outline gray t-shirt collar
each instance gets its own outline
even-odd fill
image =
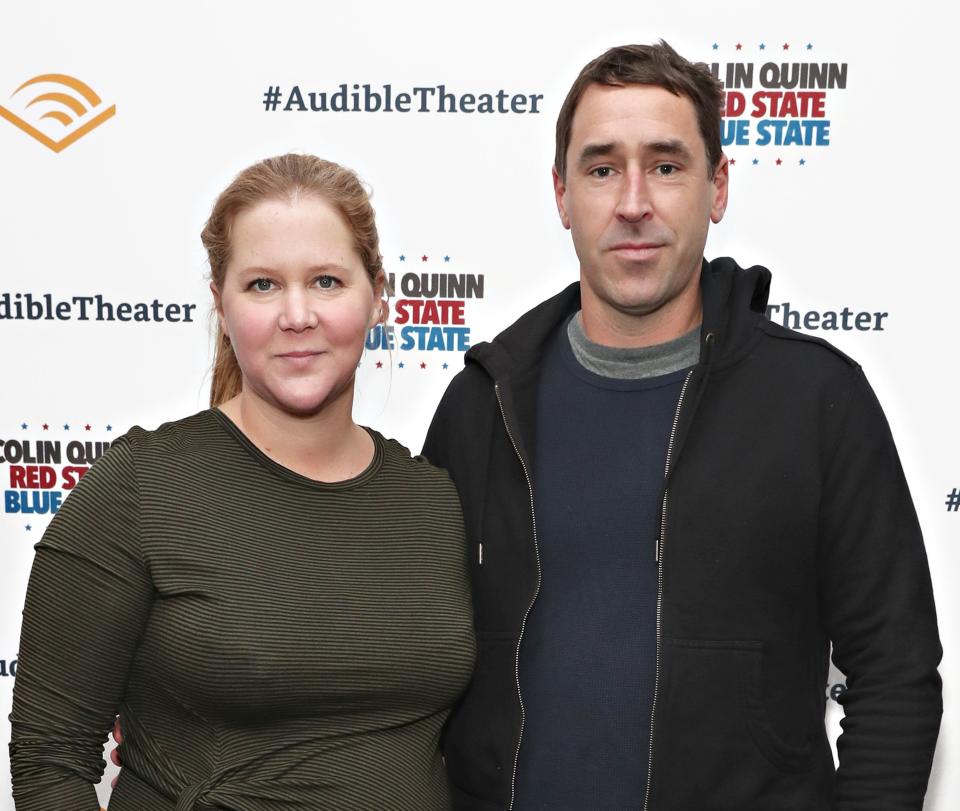
[[[601,376],[618,379],[640,379],[661,376],[695,365],[699,361],[700,338],[700,326],[671,341],[647,347],[628,348],[610,347],[593,342],[586,335],[583,329],[581,314],[579,310],[568,322],[566,331],[574,355],[579,363],[588,370]]]

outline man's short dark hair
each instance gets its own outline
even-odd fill
[[[675,94],[688,97],[695,109],[700,133],[706,146],[708,173],[711,178],[722,156],[720,125],[723,97],[723,87],[704,63],[692,63],[681,56],[662,39],[657,45],[625,45],[612,48],[586,65],[582,70],[569,91],[557,118],[555,168],[561,179],[566,179],[566,153],[569,145],[573,119],[578,104],[583,94],[592,83],[618,87],[632,84],[659,86]]]

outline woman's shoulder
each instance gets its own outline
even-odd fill
[[[119,439],[117,444],[125,444],[135,456],[144,456],[156,454],[167,456],[205,446],[212,438],[222,437],[224,433],[222,424],[214,409],[206,409],[192,415],[173,421],[166,422],[153,429],[146,429],[138,425],[133,426]]]
[[[134,424],[126,433],[113,443],[110,451],[122,451],[139,467],[182,463],[189,460],[196,462],[218,455],[223,449],[219,447],[227,435],[214,409],[209,408],[184,418],[163,423],[152,430]]]
[[[396,439],[385,437],[374,429],[366,428],[383,449],[384,461],[384,467],[387,471],[401,475],[407,478],[445,489],[453,486],[447,471],[434,465],[422,455],[412,454],[408,448]]]

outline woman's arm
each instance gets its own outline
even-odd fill
[[[129,668],[148,616],[154,590],[140,547],[138,480],[128,440],[121,439],[88,471],[52,521],[37,547],[27,593],[13,699],[10,757],[16,811],[99,811],[95,788],[105,766],[101,753],[125,688]]]

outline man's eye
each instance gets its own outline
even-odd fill
[[[671,175],[676,172],[676,167],[672,165],[666,164],[662,164],[657,167],[658,173],[662,176],[667,176]]]
[[[600,178],[604,178],[609,177],[613,170],[609,167],[604,166],[595,168],[591,173],[596,177]]]
[[[261,292],[268,292],[272,287],[272,283],[269,279],[263,278],[258,278],[253,281],[250,286],[251,288]]]

